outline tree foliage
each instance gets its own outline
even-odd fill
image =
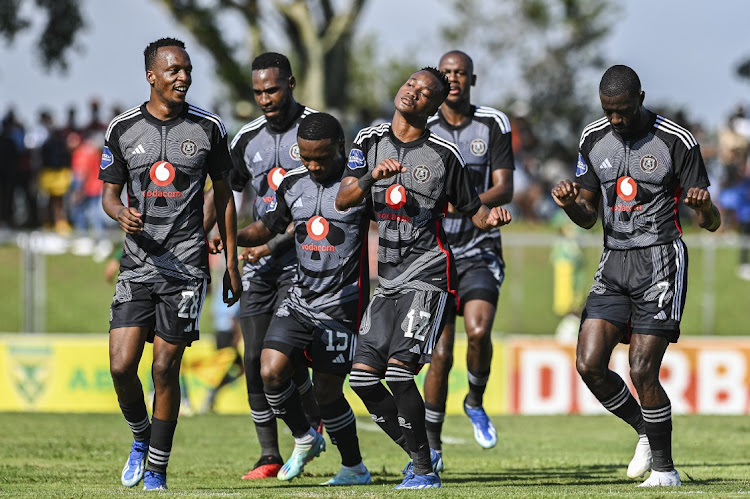
[[[278,0],[270,1],[248,0],[160,0],[174,18],[191,32],[196,39],[210,54],[216,63],[218,75],[230,89],[234,99],[252,100],[252,90],[250,65],[254,56],[268,50],[284,52],[292,61],[299,84],[297,97],[307,105],[318,108],[343,107],[347,101],[347,77],[349,73],[349,48],[355,23],[367,0]],[[248,34],[244,39],[232,39],[232,31]],[[226,30],[228,24],[240,25],[238,30]]]
[[[66,70],[68,65],[67,54],[74,45],[77,36],[85,25],[78,0],[34,0],[37,11],[43,13],[44,25],[37,39],[38,56],[45,67]],[[24,8],[33,3],[29,0],[0,0],[0,37],[4,38],[10,45],[19,33],[33,26],[30,16],[24,13]]]
[[[605,64],[601,45],[609,30],[610,20],[617,12],[608,0],[509,0],[491,5],[479,0],[456,0],[453,7],[456,13],[454,23],[444,28],[443,33],[446,39],[459,47],[469,47],[481,85],[497,87],[502,94],[495,97],[511,114],[524,115],[542,144],[552,149],[554,143],[575,144],[582,128],[590,121],[597,92],[590,82],[597,81]]]

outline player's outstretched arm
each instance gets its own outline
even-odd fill
[[[716,231],[721,226],[721,216],[717,207],[712,203],[710,195],[707,189],[698,187],[692,187],[687,190],[684,202],[686,205],[696,211],[700,227],[712,232]]]
[[[214,190],[213,203],[216,211],[219,234],[225,250],[226,268],[224,279],[223,301],[230,306],[239,300],[242,290],[242,285],[238,268],[237,249],[237,228],[236,211],[232,192],[227,181],[223,179],[214,181],[213,190]]]
[[[380,180],[392,177],[402,172],[406,172],[406,168],[402,167],[401,163],[391,158],[387,158],[377,165],[372,172],[365,173],[361,178],[351,177],[345,177],[342,181],[335,203],[337,210],[344,210],[360,204],[369,193],[373,185]]]
[[[581,188],[580,184],[566,179],[555,185],[552,189],[551,194],[556,204],[563,209],[571,220],[578,225],[587,229],[592,227],[596,222],[598,218],[598,208],[601,196],[600,192],[591,191]]]
[[[124,206],[121,200],[121,196],[123,188],[123,184],[113,184],[108,182],[104,182],[102,196],[102,205],[105,212],[109,217],[118,222],[122,230],[128,234],[137,234],[143,231],[143,226],[142,215],[136,208]]]
[[[485,231],[508,224],[512,218],[510,213],[507,209],[500,207],[495,207],[491,209],[484,205],[481,205],[477,212],[473,215],[471,219],[474,225],[481,230],[485,230]]]

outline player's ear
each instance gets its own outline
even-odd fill
[[[146,72],[146,76],[147,80],[151,86],[154,86],[155,82],[155,76],[153,72],[154,71],[148,70]]]
[[[471,86],[475,86],[476,84],[476,79],[477,79],[475,74],[472,74],[471,81]]]
[[[296,86],[296,80],[294,76],[293,75],[289,77],[289,88],[293,91]]]

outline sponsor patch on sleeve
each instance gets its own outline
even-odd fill
[[[583,175],[587,172],[588,168],[588,166],[585,160],[581,154],[579,152],[578,158],[575,175],[579,177]]]
[[[113,156],[108,146],[104,146],[102,153],[102,157],[100,167],[103,171],[108,167],[113,164],[114,160]]]
[[[348,160],[348,168],[353,170],[365,167],[365,160],[362,150],[354,148],[350,152]]]
[[[272,212],[276,210],[278,205],[278,204],[276,196],[275,194],[271,202],[270,201],[267,207],[266,212]]]

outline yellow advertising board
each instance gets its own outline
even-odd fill
[[[0,335],[0,411],[79,412],[120,412],[109,371],[108,356],[108,340],[106,335],[20,335]],[[210,389],[218,384],[234,359],[233,353],[227,349],[216,351],[210,337],[195,343],[185,351],[182,368],[182,382],[192,409],[199,410],[204,404]],[[462,413],[462,401],[468,390],[466,367],[466,339],[460,335],[456,338],[454,366],[450,374],[447,410],[449,414]],[[499,413],[508,411],[507,381],[503,367],[504,346],[496,341],[491,375],[485,397],[487,413]],[[214,407],[215,412],[230,414],[249,414],[244,377],[220,389]],[[145,390],[148,394],[152,386],[150,374],[151,346],[147,344],[138,372]],[[346,386],[346,395],[356,414],[365,416],[367,412],[359,397]],[[424,372],[418,376],[418,385],[423,386]]]

